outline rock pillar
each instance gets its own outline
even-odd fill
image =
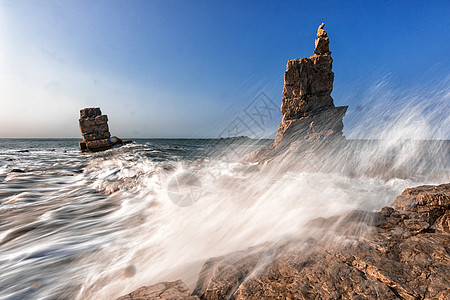
[[[269,147],[250,154],[247,159],[253,161],[264,161],[279,154],[295,144],[295,149],[300,150],[327,144],[331,141],[345,140],[342,133],[343,127],[343,119],[348,106],[335,107],[331,94],[333,88],[334,74],[332,70],[332,58],[329,49],[329,38],[322,23],[318,29],[315,45],[314,55],[308,58],[293,59],[288,61],[284,77],[283,98],[281,108],[283,118],[279,125],[274,143]]]
[[[79,125],[83,140],[84,141],[79,143],[80,150],[83,152],[95,152],[110,149],[114,145],[121,142],[121,140],[115,137],[111,138],[108,125],[108,119],[107,115],[102,115],[100,108],[86,108],[81,110],[80,109],[80,114]]]
[[[342,138],[343,123],[342,121],[348,106],[335,107],[331,95],[333,88],[334,74],[332,71],[332,62],[331,53],[329,50],[329,39],[323,23],[319,27],[315,44],[314,55],[308,58],[295,59],[288,61],[284,78],[283,101],[281,106],[281,110],[284,116],[279,126],[274,144],[277,145],[284,142],[290,142],[305,139]]]

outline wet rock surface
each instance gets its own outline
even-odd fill
[[[308,225],[311,232],[316,232],[311,237],[300,240],[293,240],[281,245],[274,245],[268,249],[250,250],[212,259],[206,263],[201,272],[194,294],[204,299],[377,299],[450,299],[450,235],[448,231],[448,222],[450,194],[450,184],[435,186],[424,186],[408,189],[395,201],[394,206],[402,210],[386,207],[375,213],[359,211],[350,212],[347,216],[312,220]],[[424,205],[410,205],[417,202]]]
[[[164,282],[149,286],[144,286],[136,290],[131,293],[116,299],[119,300],[148,300],[146,299],[173,300],[182,299],[187,300],[191,300],[200,299],[196,296],[190,296],[190,292],[189,289],[183,281],[179,280],[174,282]]]
[[[450,299],[450,234],[448,230],[450,191],[450,183],[437,186],[423,186],[407,189],[395,200],[392,207],[384,207],[378,212],[353,211],[343,216],[313,219],[306,226],[308,234],[302,234],[300,238],[292,238],[283,243],[273,244],[269,243],[208,260],[203,266],[193,293],[189,296],[187,288],[181,288],[182,283],[177,284],[175,290],[182,293],[179,299],[360,299]],[[168,298],[155,298],[153,290],[164,291],[169,290],[168,282],[143,288],[118,299],[170,299]]]
[[[407,189],[399,196],[398,196],[393,204],[393,207],[400,210],[418,217],[418,222],[438,225],[443,226],[442,230],[450,233],[448,225],[448,216],[450,209],[450,183],[438,186],[423,186]]]

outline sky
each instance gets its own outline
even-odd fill
[[[336,105],[349,105],[349,111],[344,119],[345,131],[349,134],[358,125],[358,116],[370,114],[369,102],[386,101],[384,106],[400,107],[410,102],[411,96],[419,103],[425,101],[440,107],[440,111],[449,114],[450,40],[450,1],[191,1],[83,0],[33,1],[0,0],[0,137],[80,137],[78,125],[79,110],[85,107],[101,107],[103,113],[108,115],[111,134],[121,137],[175,138],[220,137],[236,122],[240,122],[260,137],[273,135],[282,116],[278,109],[282,100],[283,78],[287,60],[313,55],[315,36],[319,25],[323,22],[330,38],[335,78],[333,96]],[[277,108],[271,111],[271,118],[262,126],[248,113],[259,100]],[[426,99],[418,99],[418,95],[426,95]],[[450,131],[444,127],[444,135]]]

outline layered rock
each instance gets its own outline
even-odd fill
[[[180,280],[173,282],[162,282],[154,285],[148,286],[144,286],[124,296],[117,298],[117,300],[144,300],[148,299],[161,300],[193,300],[200,299],[196,296],[190,296],[190,291],[186,284]]]
[[[294,142],[301,142],[304,149],[314,143],[330,142],[343,139],[342,131],[343,127],[342,119],[346,112],[348,106],[335,107],[331,95],[333,88],[334,74],[332,70],[332,60],[329,48],[329,39],[322,23],[318,30],[315,46],[314,55],[308,58],[301,58],[288,61],[284,79],[283,99],[281,107],[283,118],[279,126],[274,143],[268,148],[259,151],[251,156],[251,160],[259,160],[269,156],[277,155],[280,151],[284,150]]]
[[[292,240],[283,244],[238,252],[218,258],[211,259],[203,266],[194,294],[204,299],[450,299],[450,244],[449,219],[450,183],[436,187],[424,186],[406,190],[395,202],[394,206],[402,210],[386,207],[375,213],[355,211],[343,217],[314,220],[307,225],[314,234],[301,240]]]
[[[315,46],[314,55],[308,58],[295,59],[288,61],[284,79],[283,102],[281,108],[283,119],[279,126],[275,143],[276,145],[284,141],[288,142],[308,138],[312,135],[318,135],[342,137],[342,132],[343,126],[342,119],[346,112],[347,106],[339,107],[335,107],[331,95],[333,88],[334,74],[332,71],[332,62],[331,53],[329,50],[329,39],[322,23],[318,30]]]
[[[421,186],[419,187],[406,189],[400,196],[398,196],[393,204],[393,207],[415,217],[417,217],[408,221],[411,225],[418,224],[422,227],[431,226],[437,230],[450,233],[450,184],[444,184],[446,185],[434,186]]]
[[[109,130],[108,123],[108,119],[107,115],[102,115],[100,108],[87,108],[80,110],[80,114],[79,125],[83,140],[84,141],[79,143],[80,150],[83,152],[95,152],[109,149],[117,144],[122,144],[122,140],[116,137],[111,137]]]
[[[346,215],[312,220],[306,225],[310,235],[276,244],[265,244],[245,250],[210,259],[205,263],[200,273],[197,284],[192,294],[188,293],[187,288],[182,288],[182,293],[178,299],[205,299],[210,300],[233,299],[414,299],[450,299],[450,234],[449,225],[450,203],[450,183],[437,186],[421,186],[405,190],[394,202],[393,207],[384,207],[378,212],[352,211]],[[149,293],[144,295],[143,292],[158,289],[161,295],[168,289],[167,282],[144,288],[118,299],[169,299]],[[181,287],[182,283],[175,284]]]

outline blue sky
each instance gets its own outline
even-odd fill
[[[442,104],[442,90],[447,93],[450,71],[450,1],[160,1],[26,1],[0,0],[0,137],[79,137],[78,112],[80,108],[99,106],[109,116],[111,133],[123,137],[217,137],[237,117],[243,116],[248,105],[263,91],[279,108],[282,99],[283,77],[287,60],[313,55],[314,41],[318,25],[323,22],[330,37],[335,81],[333,96],[336,105],[350,105],[349,111],[344,121],[346,131],[350,133],[369,98],[377,101],[373,94],[375,87],[384,86],[383,96],[395,94],[387,103],[405,101],[417,92],[434,96],[426,100]],[[275,130],[282,114],[278,113],[262,132],[269,134]]]

